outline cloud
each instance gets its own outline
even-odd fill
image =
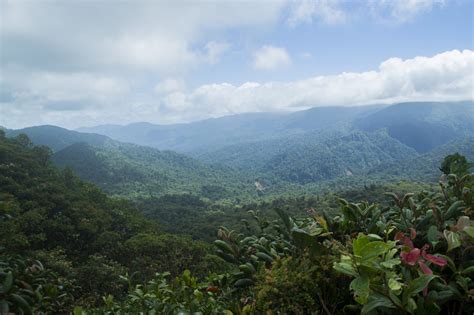
[[[453,101],[473,99],[474,69],[474,52],[470,50],[459,51],[454,49],[431,57],[417,57],[410,59],[391,58],[381,63],[377,70],[364,72],[342,73],[337,75],[312,77],[304,80],[289,82],[270,82],[264,83],[248,82],[238,86],[227,83],[203,85],[186,94],[180,92],[179,107],[182,113],[177,115],[186,120],[191,120],[247,112],[282,111],[290,111],[320,106],[351,106],[382,103],[391,103],[407,101]],[[173,103],[168,103],[168,108],[173,108]]]
[[[370,9],[373,15],[379,20],[387,22],[403,23],[412,19],[419,14],[425,12],[432,10],[435,6],[442,6],[445,4],[445,0],[370,0],[368,3]]]
[[[381,103],[393,103],[407,101],[452,101],[474,99],[474,50],[452,50],[429,57],[420,56],[410,59],[391,58],[381,63],[377,69],[364,72],[346,72],[336,75],[311,77],[303,80],[287,82],[249,82],[239,85],[227,83],[217,83],[201,85],[194,89],[188,89],[181,79],[167,79],[159,82],[154,88],[154,96],[142,99],[130,98],[127,91],[130,87],[125,82],[106,77],[82,74],[69,78],[46,73],[29,79],[24,83],[30,86],[29,93],[17,91],[0,103],[0,125],[10,126],[13,120],[18,126],[45,123],[51,123],[71,127],[109,123],[127,123],[139,121],[149,121],[159,123],[176,123],[246,112],[291,111],[320,106],[351,106]],[[98,104],[94,106],[86,106],[78,110],[71,110],[71,102],[82,101],[82,104]],[[49,102],[53,102],[55,110],[44,111]],[[64,100],[64,108],[59,109],[61,100]],[[73,86],[72,90],[65,88]]]
[[[290,26],[295,26],[306,23],[311,24],[315,18],[316,19],[327,24],[337,24],[344,23],[347,19],[347,12],[342,6],[340,0],[303,0],[301,1],[295,1],[291,7],[290,13],[287,21]]]
[[[181,1],[172,2],[148,1],[69,1],[67,5],[52,1],[19,1],[1,1],[2,9],[0,35],[2,39],[2,64],[46,71],[119,71],[154,71],[160,74],[172,75],[192,69],[202,63],[215,63],[228,46],[222,41],[207,39],[212,36],[217,36],[225,30],[236,28],[254,28],[266,27],[277,22],[285,5],[284,1],[269,1],[254,3],[244,3],[223,1],[217,2],[187,2],[185,6]]]
[[[181,91],[185,89],[185,82],[181,79],[173,79],[169,78],[160,82],[155,86],[154,91],[158,94],[169,94],[175,92]]]
[[[304,0],[300,1],[293,1],[290,7],[287,22],[292,28],[301,24],[310,24],[316,21],[325,24],[334,25],[341,24],[358,19],[374,18],[377,21],[381,22],[396,23],[404,23],[412,19],[419,14],[432,10],[433,8],[443,6],[447,0],[372,0],[354,1],[332,0]]]
[[[229,43],[225,42],[224,42],[211,41],[207,43],[205,47],[207,60],[210,64],[216,64],[219,60],[220,56],[224,53],[229,49],[231,45]]]
[[[280,22],[286,22],[293,26],[317,21],[326,24],[347,23],[353,14],[370,11],[364,15],[404,21],[405,17],[413,17],[441,5],[441,1],[416,0],[344,1],[319,0],[298,2],[280,0],[251,2],[233,1],[204,2],[158,1],[88,1],[74,0],[64,3],[53,1],[0,0],[1,73],[0,78],[0,125],[15,127],[47,123],[71,127],[113,122],[124,123],[144,120],[163,123],[180,122],[249,111],[291,110],[313,106],[341,104],[347,105],[415,99],[457,99],[471,95],[466,90],[472,91],[472,51],[454,51],[428,58],[423,57],[406,60],[394,59],[388,60],[375,71],[317,77],[291,82],[249,82],[239,85],[215,83],[198,86],[193,89],[186,85],[185,79],[197,85],[195,76],[190,78],[189,73],[193,71],[205,80],[221,77],[223,71],[234,80],[249,68],[236,74],[231,73],[242,59],[252,58],[252,67],[257,70],[274,70],[290,66],[293,58],[283,47],[263,46],[255,52],[250,49],[261,39],[256,39]],[[237,58],[218,69],[227,53]],[[300,47],[293,47],[295,61],[311,56],[297,54]]]
[[[290,66],[292,62],[291,58],[286,49],[280,47],[276,47],[268,45],[263,46],[254,53],[254,58],[253,65],[255,69],[262,70],[275,70],[280,68],[284,68]]]

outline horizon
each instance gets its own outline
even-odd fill
[[[184,125],[203,122],[213,120],[217,120],[223,118],[255,114],[259,115],[272,114],[289,114],[319,109],[328,109],[337,108],[341,109],[349,107],[355,108],[359,107],[379,107],[383,108],[406,104],[414,104],[414,106],[421,104],[433,104],[440,103],[438,104],[449,103],[458,104],[474,102],[474,99],[463,100],[450,102],[434,101],[424,101],[406,102],[383,104],[371,104],[351,106],[322,106],[312,107],[305,109],[288,112],[250,112],[231,114],[223,116],[206,118],[189,122],[158,124],[147,121],[139,121],[122,124],[106,124],[96,125],[88,127],[80,126],[76,128],[70,128],[59,125],[49,124],[30,125],[18,128],[10,128],[4,125],[0,125],[0,128],[4,128],[8,130],[18,130],[45,126],[56,127],[68,130],[84,133],[90,133],[101,134],[93,131],[87,131],[87,129],[93,129],[99,127],[128,127],[126,126],[145,124],[155,126],[167,126]]]

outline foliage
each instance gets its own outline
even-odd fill
[[[343,195],[348,198],[365,198],[375,202],[347,200],[333,195],[283,198],[242,206],[214,204],[190,195],[176,195],[137,201],[137,205],[163,224],[145,218],[130,202],[109,197],[96,187],[80,180],[69,170],[59,170],[51,165],[48,148],[33,146],[26,136],[8,139],[0,135],[0,246],[4,247],[0,257],[0,304],[3,312],[43,313],[72,312],[79,314],[133,314],[137,313],[174,314],[345,314],[353,312],[368,314],[461,314],[473,312],[474,225],[471,219],[474,206],[474,176],[470,171],[471,164],[461,155],[448,155],[440,167],[446,174],[440,178],[438,187],[414,185],[422,191],[406,192],[409,185],[401,183],[396,192],[382,194],[380,186],[367,186],[364,190],[346,191]],[[214,244],[215,256],[211,252],[211,245],[181,234],[192,233],[195,238],[210,238],[217,223],[230,223],[230,227],[220,227]],[[163,233],[160,226],[177,234]]]
[[[59,170],[52,165],[49,159],[50,150],[43,147],[35,147],[24,134],[18,138],[0,138],[0,245],[5,248],[4,252],[28,260],[41,259],[45,269],[55,273],[58,278],[72,284],[69,293],[72,298],[66,301],[65,309],[72,307],[73,302],[84,305],[94,305],[100,302],[100,296],[107,293],[122,296],[126,291],[126,287],[118,281],[120,274],[138,272],[137,281],[146,281],[157,272],[171,271],[175,276],[190,267],[201,275],[210,267],[223,264],[212,256],[210,246],[183,236],[168,235],[162,232],[156,222],[145,219],[129,202],[108,197],[98,188],[77,178],[69,169]]]
[[[59,313],[67,311],[67,306],[71,303],[72,297],[68,292],[72,287],[68,281],[52,271],[45,269],[41,262],[9,254],[2,248],[0,248],[0,314],[12,313],[21,314],[28,314],[49,313],[54,312]]]
[[[204,284],[198,282],[197,278],[191,276],[190,270],[185,270],[181,276],[169,281],[170,273],[157,273],[154,278],[143,285],[139,285],[131,287],[124,301],[118,301],[111,295],[103,297],[104,306],[99,309],[92,310],[93,313],[108,314],[136,314],[140,313],[155,314],[230,314],[219,297],[219,290],[215,287]],[[87,311],[81,308],[75,308],[75,314],[87,314]],[[130,281],[125,277],[121,278],[125,281]]]
[[[246,232],[242,233],[224,228],[219,229],[219,239],[214,242],[217,254],[233,266],[233,270],[220,275],[226,281],[215,286],[219,293],[219,299],[227,309],[237,314],[261,313],[290,314],[338,314],[356,312],[367,314],[462,314],[472,312],[474,283],[472,277],[474,257],[473,248],[473,223],[469,217],[472,213],[474,188],[471,180],[473,174],[449,174],[441,183],[439,190],[405,194],[401,196],[390,192],[386,195],[392,202],[382,207],[376,204],[354,203],[340,199],[340,213],[334,216],[308,208],[307,218],[293,218],[281,209],[275,209],[280,220],[273,220],[263,216],[257,211],[248,211],[254,223],[245,220]]]

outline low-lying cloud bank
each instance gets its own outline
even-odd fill
[[[130,85],[117,79],[104,77],[90,77],[85,74],[72,78],[57,77],[52,74],[45,74],[22,83],[29,93],[24,94],[20,93],[1,95],[0,106],[1,113],[0,124],[15,127],[45,123],[56,124],[68,127],[74,127],[106,123],[128,123],[138,121],[149,121],[157,123],[167,123],[182,122],[247,112],[282,111],[291,111],[320,106],[353,106],[380,103],[391,103],[407,101],[453,101],[474,99],[474,50],[452,50],[429,57],[417,57],[410,59],[391,58],[381,63],[377,70],[354,73],[342,73],[337,75],[319,76],[292,82],[269,82],[265,83],[247,82],[240,85],[221,83],[203,85],[193,89],[188,89],[183,81],[176,79],[170,79],[160,82],[153,88],[140,94]],[[77,87],[77,94],[62,91],[70,91],[72,87]]]

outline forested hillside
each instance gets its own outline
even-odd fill
[[[72,144],[81,142],[93,145],[101,145],[111,140],[107,137],[102,135],[90,133],[81,133],[54,126],[47,125],[43,126],[38,126],[15,130],[6,130],[6,135],[9,137],[13,137],[26,133],[33,143],[47,146],[55,151],[58,151]]]
[[[159,222],[148,220],[128,202],[110,198],[97,187],[81,180],[69,170],[59,170],[52,165],[49,159],[50,149],[32,146],[28,138],[21,136],[9,140],[0,132],[0,285],[0,310],[4,313],[8,303],[11,311],[37,314],[38,312],[59,313],[69,312],[74,304],[95,305],[102,302],[101,295],[111,293],[123,297],[127,285],[118,277],[138,271],[140,281],[148,279],[156,273],[168,271],[176,275],[189,268],[202,274],[212,267],[222,263],[214,256],[208,244],[196,241],[192,241],[190,237],[165,234],[159,226]],[[14,277],[13,288],[8,284],[10,271]],[[34,308],[24,308],[21,303],[34,304]],[[40,258],[41,264],[35,261]]]
[[[402,176],[409,180],[413,180],[431,182],[435,182],[438,177],[436,170],[445,156],[453,152],[458,152],[472,160],[474,160],[474,137],[468,137],[460,140],[455,140],[414,158],[412,158],[395,162],[384,163],[372,169],[368,172],[368,176],[376,174],[384,174],[387,176]]]
[[[276,140],[257,142],[232,146],[200,156],[199,158],[209,163],[216,163],[236,167],[240,169],[251,169],[261,173],[273,174],[283,180],[303,184],[311,183],[336,178],[364,174],[370,169],[384,162],[405,160],[417,156],[416,151],[392,138],[383,131],[373,133],[357,132],[348,133],[338,132],[316,133],[307,133],[303,135],[292,136]]]
[[[94,182],[109,193],[129,197],[144,197],[157,196],[169,193],[196,193],[211,199],[219,199],[230,198],[236,195],[256,195],[256,191],[253,183],[252,176],[235,171],[227,167],[210,166],[187,156],[170,151],[160,151],[153,148],[115,142],[109,142],[101,146],[94,146],[83,143],[76,143],[54,154],[53,160],[57,165],[71,167],[81,178]]]
[[[446,157],[434,172],[444,175],[437,188],[418,184],[399,186],[396,193],[383,194],[389,187],[370,186],[360,190],[341,192],[340,196],[353,200],[338,199],[335,195],[287,198],[237,207],[210,204],[192,196],[175,195],[143,200],[137,203],[145,214],[154,220],[147,219],[127,201],[109,198],[98,188],[79,179],[71,171],[55,168],[50,161],[51,149],[34,146],[25,135],[8,139],[0,132],[0,306],[2,311],[22,314],[51,313],[97,314],[144,313],[262,314],[266,313],[297,314],[324,313],[328,314],[371,313],[376,309],[387,314],[413,313],[420,314],[472,313],[473,266],[474,224],[471,219],[474,199],[473,164],[457,153]],[[205,239],[218,238],[213,245],[192,239],[186,234]],[[404,193],[408,187],[417,193]]]
[[[366,116],[355,121],[355,126],[363,130],[372,131],[385,128],[390,136],[411,147],[422,153],[426,152],[454,140],[467,136],[474,136],[474,102],[469,102],[447,103],[405,103],[393,105]]]
[[[53,160],[59,166],[72,168],[82,179],[94,182],[108,193],[132,199],[158,197],[168,194],[190,194],[213,201],[244,203],[254,200],[274,199],[282,195],[307,193],[317,194],[363,187],[367,185],[395,183],[401,180],[415,180],[419,182],[436,182],[436,167],[445,155],[455,151],[472,158],[472,138],[461,136],[456,140],[440,146],[420,155],[416,150],[390,136],[386,128],[370,132],[362,131],[333,130],[306,132],[288,136],[227,146],[218,150],[195,154],[194,158],[170,151],[162,151],[149,147],[123,143],[96,135],[79,133],[56,127],[40,126],[25,129],[28,135],[36,139],[36,144],[50,144],[56,148],[73,143],[54,153]],[[9,131],[9,134],[16,134],[20,131]]]

